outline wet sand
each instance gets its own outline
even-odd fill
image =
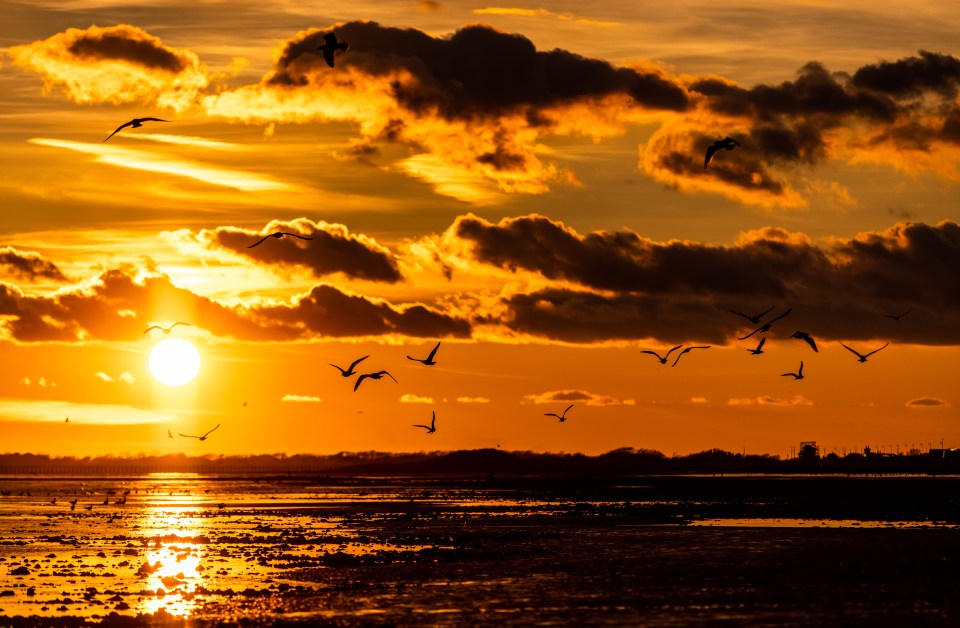
[[[531,625],[714,625],[718,623],[781,626],[848,625],[955,625],[960,617],[960,515],[957,478],[630,478],[626,479],[456,478],[249,479],[173,476],[129,479],[0,479],[0,625],[26,626],[135,625]]]

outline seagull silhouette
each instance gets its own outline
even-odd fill
[[[167,120],[149,117],[145,118],[136,118],[121,125],[103,141],[105,142],[118,132],[124,128],[127,127],[137,128],[142,126],[144,122],[151,121],[167,122]]]
[[[694,349],[703,349],[710,348],[710,346],[692,346],[684,349],[680,352],[674,362],[671,366],[675,367],[684,353],[685,354]]]
[[[146,334],[152,330],[156,329],[161,330],[164,334],[169,335],[172,330],[175,326],[180,325],[191,326],[191,323],[182,322],[178,321],[166,328],[158,325],[154,325],[146,329],[142,334]]]
[[[248,246],[247,248],[253,248],[257,246],[266,240],[270,238],[275,238],[279,239],[285,236],[291,236],[299,238],[305,240],[311,240],[314,238],[300,235],[300,234],[289,232],[284,232],[278,231],[263,237],[260,240],[253,244]]]
[[[70,509],[71,511],[75,510],[76,505],[78,500],[76,499],[78,498],[74,498],[74,499],[69,501],[70,505]]]
[[[747,335],[738,339],[743,340],[749,338],[757,333],[764,332],[768,332],[774,322],[781,319],[787,315],[792,312],[792,307],[773,319],[762,325]]]
[[[353,361],[348,368],[344,369],[332,363],[327,363],[337,369],[341,372],[343,377],[349,377],[357,373],[354,369],[358,364],[369,357],[371,357],[368,355]]]
[[[762,337],[759,343],[756,348],[752,349],[747,349],[750,353],[754,355],[758,355],[764,353],[762,349],[765,342],[765,337]]]
[[[732,150],[736,147],[740,146],[740,143],[728,136],[721,140],[716,141],[707,148],[706,151],[704,163],[704,168],[705,170],[712,160],[716,152],[722,149],[728,150]]]
[[[354,391],[356,391],[364,379],[368,378],[377,380],[381,379],[384,375],[388,376],[392,379],[397,383],[397,381],[390,373],[385,370],[383,370],[373,373],[362,374],[358,377],[354,387]]]
[[[553,416],[558,418],[561,423],[566,421],[566,413],[572,408],[574,404],[572,404],[566,408],[561,415],[554,413],[545,413],[544,416]]]
[[[752,316],[736,310],[729,310],[733,313],[746,319],[755,324],[759,324],[762,317],[769,312],[774,309],[775,305],[773,305],[766,310],[762,312]]]
[[[426,429],[426,434],[432,434],[436,431],[435,424],[435,410],[432,413],[432,420],[430,426],[419,424],[412,425],[415,427],[418,427]]]
[[[168,431],[168,437],[172,439],[173,438],[174,438],[171,430],[169,428]]]
[[[335,33],[328,33],[323,36],[326,43],[316,48],[317,50],[321,50],[324,58],[329,67],[333,68],[335,53],[337,50],[346,51],[350,48],[348,42],[338,42],[337,38]]]
[[[181,437],[196,438],[201,442],[207,439],[211,433],[220,427],[220,423],[217,426],[201,436],[187,435],[180,433],[179,434]]]
[[[815,352],[819,352],[818,351],[815,340],[806,332],[798,330],[791,335],[791,338],[799,339],[805,341]]]
[[[437,344],[429,354],[426,359],[418,359],[408,355],[407,358],[411,360],[420,362],[427,366],[431,366],[437,364],[433,359],[441,343],[439,341]]]
[[[796,380],[804,379],[803,370],[803,361],[801,361],[799,371],[796,373],[786,373],[780,375],[782,376],[792,376]]]
[[[890,318],[896,321],[898,321],[904,316],[910,313],[913,310],[908,310],[898,315],[884,315],[888,318]]]
[[[666,364],[669,356],[673,351],[682,347],[682,345],[678,345],[669,350],[664,356],[660,356],[657,352],[650,350],[642,350],[641,353],[645,353],[650,354],[656,356],[661,364]]]
[[[858,357],[858,361],[862,363],[866,362],[868,357],[888,346],[889,342],[877,349],[866,354],[861,354],[855,350],[841,342],[840,341],[841,346],[853,353]]]

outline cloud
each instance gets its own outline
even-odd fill
[[[619,399],[582,390],[574,390],[564,389],[535,394],[525,395],[521,403],[540,405],[556,403],[561,403],[581,402],[589,406],[635,405],[635,399]]]
[[[19,251],[12,247],[0,247],[0,268],[6,268],[13,276],[29,281],[36,281],[42,279],[47,279],[59,282],[65,282],[70,281],[57,266],[52,262],[43,258],[39,253],[27,251]]]
[[[48,380],[43,376],[37,378],[24,377],[21,381],[25,386],[30,386],[35,385],[41,388],[56,387],[57,385],[56,383]]]
[[[120,382],[128,384],[132,384],[136,382],[136,380],[134,376],[128,372],[122,372],[118,377],[113,377],[101,371],[98,371],[93,375],[97,378],[106,383],[115,383]]]
[[[195,103],[200,92],[206,88],[209,79],[196,54],[192,51],[172,48],[162,43],[160,39],[135,26],[121,24],[109,27],[92,26],[86,29],[69,28],[44,40],[10,48],[7,52],[17,65],[41,74],[46,90],[58,89],[76,103],[147,104],[183,111]]]
[[[771,227],[742,233],[732,245],[716,245],[690,241],[655,241],[630,231],[580,233],[538,214],[506,219],[495,224],[472,215],[458,217],[443,237],[447,253],[501,269],[526,280],[531,289],[516,288],[475,308],[474,323],[501,324],[518,333],[577,343],[654,338],[662,341],[724,343],[753,329],[729,311],[746,309],[760,311],[777,304],[776,314],[793,307],[789,326],[801,325],[816,337],[837,340],[871,340],[879,338],[922,344],[960,343],[960,271],[960,225],[948,220],[935,225],[910,222],[846,239],[836,238],[817,243],[804,234]],[[909,309],[919,313],[925,324],[892,326],[884,314]],[[771,333],[775,336],[793,331],[775,326]]]
[[[419,396],[414,394],[403,394],[400,399],[400,403],[413,404],[431,404],[435,403],[434,399],[430,397]]]
[[[546,17],[564,21],[570,21],[589,26],[596,27],[607,27],[621,25],[618,22],[598,20],[583,17],[567,12],[558,13],[542,8],[533,9],[508,7],[486,7],[488,8],[473,9],[473,13],[479,15],[492,15],[522,17]]]
[[[938,398],[926,397],[922,397],[908,400],[905,405],[908,407],[918,408],[937,407],[947,407],[951,405],[949,402]]]
[[[310,270],[315,276],[320,277],[339,272],[352,278],[394,283],[402,279],[396,257],[387,249],[368,236],[351,234],[345,225],[299,218],[291,221],[271,221],[260,232],[230,227],[221,227],[211,230],[204,229],[196,233],[189,230],[181,230],[171,234],[172,240],[184,242],[197,242],[208,248],[223,250],[246,257],[265,265],[298,266]],[[313,239],[307,240],[291,237],[269,240],[254,248],[248,248],[265,235],[280,231],[298,233]]]
[[[702,397],[694,397],[690,398],[690,403],[695,404],[705,404],[709,403],[709,399]]]
[[[304,403],[318,403],[322,402],[322,398],[315,396],[309,396],[290,394],[286,394],[281,398],[281,402]]]
[[[474,397],[463,396],[455,398],[458,403],[473,404],[485,404],[490,402],[490,400],[484,397]]]
[[[757,405],[762,406],[792,407],[799,406],[812,406],[813,402],[801,395],[796,395],[788,399],[763,396],[752,398],[732,398],[727,401],[728,405],[739,406]]]
[[[140,337],[151,320],[188,320],[196,327],[217,336],[253,341],[287,341],[326,337],[351,337],[393,335],[436,338],[449,336],[465,338],[471,336],[471,326],[468,320],[420,303],[395,305],[387,301],[346,292],[332,285],[318,284],[307,292],[286,301],[256,300],[248,304],[226,304],[173,285],[168,277],[146,269],[124,268],[105,271],[81,285],[49,295],[26,294],[16,286],[0,281],[0,336],[21,342],[108,340],[127,340]]]
[[[176,416],[130,406],[114,404],[90,404],[51,400],[23,400],[6,398],[0,400],[0,416],[9,421],[26,422],[50,422],[63,423],[65,418],[70,417],[70,425],[131,425],[168,423],[178,420]]]

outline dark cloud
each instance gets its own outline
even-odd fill
[[[909,223],[820,246],[803,236],[772,227],[743,235],[735,245],[719,246],[693,242],[654,242],[627,231],[581,234],[541,216],[527,216],[490,223],[471,215],[457,219],[450,232],[471,243],[476,260],[505,269],[534,271],[550,279],[578,283],[584,288],[557,287],[505,297],[508,314],[502,322],[515,331],[574,343],[651,337],[670,342],[700,341],[719,344],[750,331],[730,310],[759,312],[776,303],[779,311],[793,307],[791,318],[773,329],[772,336],[788,336],[795,329],[805,329],[818,338],[841,340],[888,338],[896,341],[938,345],[960,343],[960,224],[948,221],[932,226],[921,223]],[[916,318],[901,326],[884,315],[910,309]]]
[[[894,96],[898,98],[919,97],[929,92],[937,93],[949,99],[957,98],[960,81],[960,61],[953,56],[921,50],[918,56],[909,57],[891,62],[885,61],[865,66],[857,70],[851,79],[854,86]]]
[[[69,52],[78,57],[99,61],[123,61],[143,66],[147,68],[162,70],[173,73],[179,73],[188,67],[188,62],[173,51],[166,47],[157,39],[147,35],[138,29],[125,27],[121,25],[109,30],[103,30],[88,32],[79,36],[68,45]]]
[[[312,221],[302,218],[288,222],[273,221],[266,226],[262,233],[229,227],[222,227],[211,231],[203,230],[198,236],[201,241],[243,255],[263,264],[274,265],[297,266],[309,269],[315,276],[320,277],[339,272],[353,278],[394,283],[402,279],[395,256],[387,249],[368,237],[351,234],[343,225]],[[273,233],[277,231],[299,233],[313,240],[304,240],[289,236],[278,239],[271,238],[254,248],[248,247],[263,237],[263,233]]]
[[[909,407],[946,407],[950,405],[947,401],[938,398],[924,397],[909,400],[905,405]]]
[[[686,91],[678,84],[655,71],[617,68],[604,61],[586,58],[564,50],[538,51],[530,40],[520,35],[503,33],[487,26],[470,26],[460,29],[448,38],[436,38],[418,30],[387,27],[374,22],[349,22],[335,27],[338,38],[351,44],[350,52],[337,60],[340,65],[374,76],[392,75],[401,69],[415,78],[414,82],[394,83],[394,97],[403,107],[417,113],[436,112],[449,119],[497,116],[569,104],[583,100],[618,94],[629,96],[637,105],[652,109],[681,111],[689,105]],[[324,68],[316,49],[323,43],[322,32],[317,31],[288,42],[268,83],[278,85],[308,85],[311,71]]]
[[[0,252],[0,267],[5,267],[16,277],[30,281],[35,281],[41,279],[49,279],[54,281],[65,282],[69,280],[53,262],[45,259],[38,253],[26,251],[19,251],[11,247],[1,247]]]
[[[257,304],[250,306],[228,306],[175,286],[164,276],[151,276],[137,282],[132,271],[118,269],[102,273],[90,287],[48,296],[30,296],[10,284],[0,283],[0,317],[6,318],[1,325],[12,339],[23,342],[102,340],[128,340],[140,337],[148,325],[155,321],[183,320],[214,335],[252,341],[287,341],[325,336],[343,337],[394,334],[418,337],[470,337],[470,323],[420,304],[397,305],[356,295],[349,295],[332,286],[318,285],[309,293],[296,299],[290,304]]]

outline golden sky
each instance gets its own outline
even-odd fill
[[[69,455],[160,453],[320,453],[478,448],[599,453],[623,446],[683,454],[711,448],[785,455],[801,441],[816,440],[828,451],[960,445],[960,206],[960,8],[941,2],[604,2],[496,5],[482,2],[158,2],[139,8],[111,0],[0,1],[0,360],[0,450]],[[177,388],[160,383],[147,365],[151,350],[168,335],[145,328],[185,321],[169,334],[195,345],[202,361],[197,379]],[[350,45],[329,68],[317,49],[331,30]],[[342,378],[336,369],[364,356],[359,373],[387,370],[398,380]],[[705,148],[727,135],[742,144],[702,167]],[[708,345],[664,364],[641,351]],[[760,314],[764,322],[790,309],[768,332],[741,339],[759,326],[733,313]],[[104,141],[123,122],[146,117],[163,119],[124,129]],[[222,427],[204,442],[175,435],[203,433],[219,423]],[[286,237],[248,246],[276,230],[311,238]],[[435,367],[407,359],[425,357],[439,340]],[[815,337],[818,351],[790,336],[797,330]],[[435,435],[411,427],[438,415]],[[890,343],[863,364],[840,343],[864,354]],[[573,405],[565,424],[543,415]],[[786,378],[803,360],[805,379]],[[763,336],[764,354],[749,354]]]

